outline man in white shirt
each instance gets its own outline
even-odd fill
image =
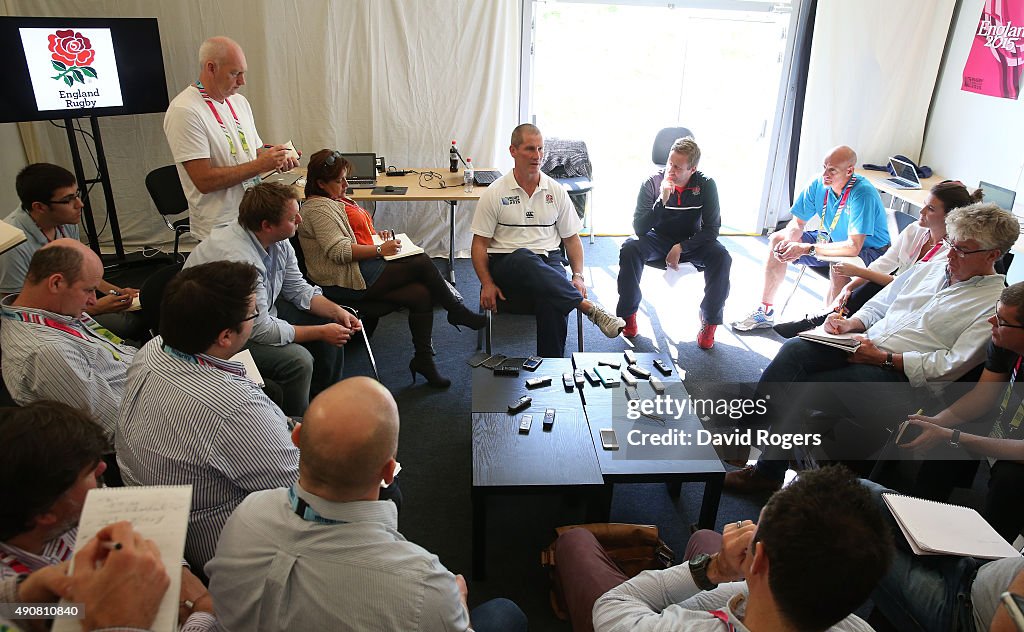
[[[206,239],[213,228],[229,224],[237,218],[238,207],[244,190],[259,182],[259,175],[275,170],[286,171],[298,166],[298,160],[289,156],[289,150],[284,144],[264,148],[255,126],[253,115],[248,101],[236,91],[245,84],[246,60],[240,45],[227,37],[217,36],[204,41],[199,51],[201,68],[198,80],[187,87],[171,101],[164,119],[164,129],[189,204],[190,216],[190,231],[198,240]]]
[[[529,295],[534,300],[537,326],[537,355],[544,357],[563,357],[568,315],[573,309],[580,309],[610,338],[616,337],[626,325],[624,320],[611,314],[598,304],[588,299],[583,274],[584,251],[578,233],[582,225],[563,187],[540,171],[543,154],[543,139],[539,129],[532,124],[520,124],[512,133],[510,151],[515,163],[513,170],[489,186],[478,203],[471,227],[473,233],[472,254],[473,265],[481,284],[480,304],[483,309],[497,311],[497,302],[508,294]],[[566,258],[572,270],[571,282],[565,275]],[[567,253],[565,258],[558,249],[563,243]]]

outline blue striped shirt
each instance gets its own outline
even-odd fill
[[[132,347],[115,343],[116,337],[107,332],[108,338],[101,334],[102,327],[86,314],[76,318],[42,310],[10,305],[18,296],[12,294],[1,301],[3,322],[0,332],[3,379],[14,401],[22,406],[40,400],[52,400],[64,403],[88,413],[102,426],[108,437],[112,437],[125,387],[127,370],[137,350]]]
[[[298,477],[298,449],[291,443],[286,416],[255,384],[239,374],[245,370],[240,363],[220,360],[201,354],[192,357],[165,346],[159,335],[140,350],[128,373],[128,382],[114,440],[122,476],[126,485],[193,485],[193,496],[184,556],[193,569],[202,569],[214,553],[220,531],[235,507],[251,492],[291,485]]]

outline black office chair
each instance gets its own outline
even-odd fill
[[[187,212],[189,208],[178,174],[176,165],[168,165],[151,171],[146,177],[146,187],[161,217],[168,228],[175,232],[175,236],[173,256],[175,261],[179,261],[179,244],[181,235],[189,232],[190,228],[189,218],[178,219],[172,222],[168,217]]]
[[[145,280],[139,290],[139,296],[142,318],[152,337],[158,336],[159,332],[160,306],[166,286],[183,267],[183,263],[173,263],[158,270]]]

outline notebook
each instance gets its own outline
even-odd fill
[[[834,347],[852,353],[861,345],[860,341],[854,338],[857,334],[829,334],[820,326],[812,330],[799,333],[798,336],[803,339],[828,346]]]
[[[404,233],[397,233],[394,238],[401,242],[401,249],[398,253],[384,257],[385,260],[393,260],[419,254],[424,252],[423,248],[417,245]],[[372,236],[374,245],[382,244],[384,241],[379,235],[375,234]]]
[[[236,354],[230,358],[231,361],[243,363],[246,373],[245,377],[262,388],[266,386],[265,382],[260,372],[250,351],[247,349]]]
[[[376,153],[343,153],[343,156],[351,165],[350,173],[346,176],[350,189],[371,189],[375,187],[377,182],[376,159]]]
[[[5,252],[25,242],[27,238],[22,230],[12,225],[0,220],[0,253]]]
[[[118,521],[129,521],[142,537],[154,541],[159,549],[163,563],[170,579],[170,584],[161,602],[157,616],[150,629],[157,632],[173,632],[177,630],[179,599],[181,576],[180,568],[184,550],[192,492],[192,485],[176,486],[155,486],[100,488],[90,490],[86,497],[80,520],[75,550],[76,555],[103,527]],[[76,632],[81,629],[80,620],[67,618],[55,620],[53,632]]]
[[[888,178],[887,181],[896,188],[912,190],[922,188],[917,173],[916,168],[911,164],[893,157],[889,158],[889,166],[895,174],[895,178]]]
[[[997,559],[1020,556],[1019,552],[996,532],[976,510],[969,508],[885,492],[882,496],[905,536],[912,550],[919,555],[952,555],[967,556],[985,559]]]

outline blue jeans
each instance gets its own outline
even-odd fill
[[[918,556],[909,549],[906,539],[881,496],[888,489],[870,481],[862,480],[863,484],[870,490],[880,510],[886,518],[896,545],[892,566],[871,595],[875,605],[896,628],[902,631],[936,632],[948,630],[974,630],[974,624],[970,601],[971,586],[980,563],[972,558],[948,556]]]
[[[537,325],[537,355],[544,357],[564,357],[568,314],[579,306],[584,298],[567,277],[564,266],[564,260],[557,250],[542,256],[527,249],[521,248],[511,253],[490,255],[490,271],[495,283],[507,298],[517,295],[528,295],[534,302],[535,317]]]
[[[470,619],[473,629],[479,632],[527,632],[528,628],[527,617],[515,603],[505,598],[496,598],[480,604],[470,612]]]
[[[620,268],[617,279],[619,298],[616,310],[617,315],[625,317],[636,313],[642,298],[640,283],[645,264],[652,261],[663,261],[675,243],[652,230],[636,239],[627,239],[620,248],[619,259]],[[703,269],[705,282],[705,293],[699,308],[702,321],[713,325],[722,324],[724,304],[729,295],[730,285],[731,256],[723,245],[716,240],[697,248],[691,249],[684,247],[679,262],[689,262]]]
[[[799,432],[807,409],[872,421],[881,425],[893,423],[915,409],[918,399],[908,398],[908,393],[916,390],[915,397],[924,397],[923,389],[911,389],[904,373],[875,366],[848,363],[849,354],[845,351],[794,337],[786,342],[761,376],[757,390],[759,396],[768,396],[774,409],[771,416],[773,433]],[[787,467],[787,461],[776,452],[769,457],[769,449],[758,459],[757,473],[782,481]]]

